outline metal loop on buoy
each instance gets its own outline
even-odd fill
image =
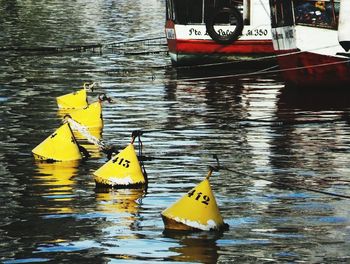
[[[93,92],[95,87],[97,86],[96,82],[88,83],[90,82],[86,82],[83,84],[83,88],[87,91],[89,91]]]
[[[106,102],[111,103],[113,102],[112,98],[107,96],[105,93],[101,93],[100,95],[99,93],[98,100],[101,102],[108,101]]]

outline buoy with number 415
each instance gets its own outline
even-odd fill
[[[162,218],[166,229],[171,230],[198,231],[202,230],[206,231],[213,230],[224,230],[228,228],[228,225],[224,223],[223,219],[218,208],[215,197],[212,191],[209,180],[214,168],[211,166],[206,179],[193,188],[185,195],[172,205],[161,213]]]
[[[93,173],[95,182],[98,186],[102,186],[120,188],[135,188],[142,187],[147,185],[147,175],[142,166],[136,154],[135,149],[133,144],[135,137],[132,137],[132,140],[130,144],[116,155],[112,157],[109,161]]]

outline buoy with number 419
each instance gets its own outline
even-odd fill
[[[196,231],[205,230],[203,231],[216,230],[224,230],[228,228],[228,225],[224,223],[223,219],[218,208],[215,197],[212,191],[209,180],[214,168],[211,166],[207,176],[203,181],[193,188],[185,195],[172,205],[161,213],[162,218],[166,229],[171,230]]]

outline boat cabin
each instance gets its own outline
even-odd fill
[[[166,19],[174,21],[176,25],[177,24],[187,25],[188,24],[204,24],[212,13],[214,9],[221,7],[228,6],[231,4],[231,0],[219,0],[215,1],[211,0],[190,0],[192,1],[184,0],[167,0],[166,2],[167,8]],[[235,1],[235,5],[242,9],[243,1]],[[228,16],[222,18],[222,21],[228,21]]]
[[[236,61],[250,59],[265,55],[268,56],[273,54],[271,35],[270,15],[268,5],[270,0],[166,0],[166,18],[165,31],[171,59],[173,64],[180,65],[199,64],[211,62]]]
[[[297,87],[312,87],[316,88],[323,87],[333,88],[335,84],[339,86],[349,87],[350,81],[350,68],[349,63],[350,51],[350,1],[342,0],[315,1],[311,0],[270,0],[270,7],[273,45],[276,52],[279,56],[277,58],[283,76],[287,84]]]
[[[340,4],[340,0],[317,1],[311,0],[299,0],[291,1],[279,0],[270,0],[271,16],[271,24],[273,28],[286,26],[299,25],[322,28],[337,29],[338,25],[339,11]]]

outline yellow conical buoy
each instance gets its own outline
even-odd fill
[[[147,181],[143,172],[136,154],[135,149],[132,143],[124,149],[105,164],[94,172],[94,177],[96,184],[114,187],[128,187],[139,186],[146,185]]]
[[[57,104],[60,110],[61,109],[79,109],[84,108],[88,106],[87,95],[86,89],[85,88],[78,91],[63,95],[56,98]]]
[[[213,193],[209,182],[209,178],[213,170],[210,170],[207,178],[200,183],[171,206],[161,213],[163,220],[166,229],[173,230],[185,230],[189,231],[202,230],[221,230],[227,227],[222,218],[217,205],[215,197]]]
[[[79,147],[77,143],[70,127],[68,123],[65,123],[53,133],[37,146],[32,150],[35,158],[39,160],[58,161],[66,161],[79,160],[83,158],[80,152]]]
[[[83,109],[76,110],[70,113],[71,118],[83,125],[89,128],[99,128],[103,127],[102,110],[102,106],[100,102],[99,101],[94,103],[93,103]]]

